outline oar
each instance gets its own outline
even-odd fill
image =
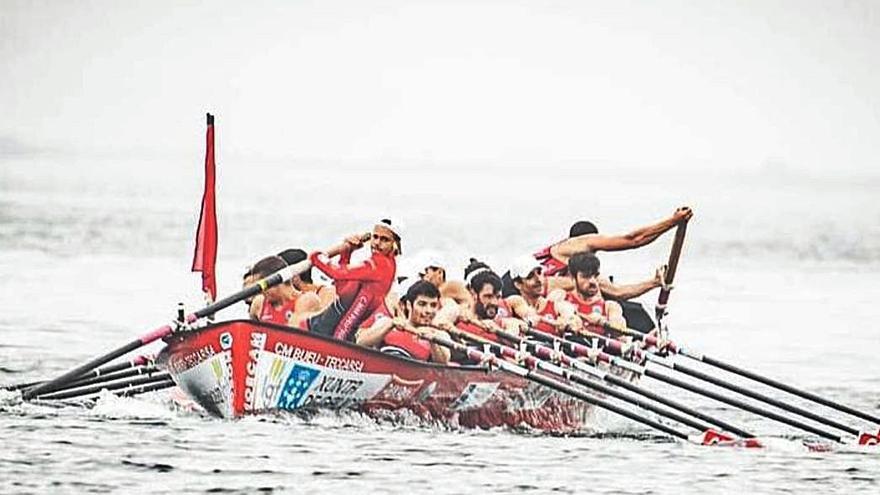
[[[21,397],[25,400],[29,400],[39,395],[50,392],[98,367],[145,345],[170,335],[178,325],[178,321],[155,329],[143,336],[71,370],[56,378],[24,391]],[[277,285],[312,268],[309,260],[304,260],[284,268],[244,289],[186,316],[183,322],[190,324],[198,320],[221,310],[247,298],[258,294],[270,287]]]
[[[796,406],[748,389],[721,379],[657,356],[650,352],[640,352],[639,355],[643,356],[649,361],[698,379],[774,406],[780,409],[797,414],[828,426],[839,429],[855,436],[860,436],[863,432],[833,420]]]
[[[689,391],[744,410],[808,432],[818,436],[838,442],[843,442],[840,436],[834,434],[802,422],[753,405],[734,398],[725,396],[715,392],[675,378],[638,364],[627,361],[600,351],[599,354],[603,360],[620,367],[644,374],[646,376]],[[569,349],[577,355],[589,356],[589,353],[584,352],[580,349],[586,346],[572,346],[570,341],[563,339]],[[540,336],[537,334],[549,335],[535,330],[528,330],[530,335]]]
[[[597,391],[637,406],[700,431],[703,436],[708,438],[718,434],[710,424],[695,420],[654,404],[629,395],[556,365],[544,360],[556,358],[571,368],[587,373],[601,380],[607,380],[608,374],[562,354],[554,352],[545,346],[535,345],[535,352],[538,356],[532,355],[469,333],[458,329],[451,329],[451,334],[456,337],[472,341],[489,347],[503,356],[516,361],[524,361],[529,368],[535,368],[552,373],[565,380],[569,380]],[[643,390],[637,386],[618,378],[621,383],[625,383],[629,387],[622,387],[642,395],[648,396],[659,402],[666,404],[670,401]],[[740,436],[751,438],[750,434],[734,427],[732,432]],[[676,403],[676,407],[683,409],[685,413],[696,412]],[[753,438],[749,446],[756,447],[760,445]]]
[[[152,357],[144,356],[140,356],[129,361],[114,364],[95,369],[83,375],[77,380],[82,380],[102,377],[108,374],[135,367],[141,366],[152,361]],[[35,386],[46,382],[43,380],[11,385],[2,387],[3,390],[8,390],[13,391]]]
[[[79,397],[96,393],[106,389],[111,391],[139,385],[148,384],[170,379],[170,375],[165,372],[160,372],[150,376],[142,376],[111,383],[104,383],[81,388],[72,389],[54,392],[43,395],[37,396],[36,400],[59,400]]]
[[[662,395],[657,394],[611,373],[607,373],[595,367],[556,351],[535,341],[528,341],[512,333],[497,329],[492,329],[498,336],[521,345],[532,346],[536,355],[543,359],[554,361],[558,360],[566,365],[589,374],[597,378],[653,400],[673,409],[677,410],[746,439],[754,438],[754,434],[718,418],[713,417]],[[581,353],[596,356],[598,352],[575,342],[570,344],[577,347]],[[536,334],[544,338],[562,340],[558,337],[535,330]],[[640,375],[642,370],[633,370]],[[707,428],[696,427],[697,429],[706,430]]]
[[[738,367],[715,358],[698,353],[670,342],[669,349],[678,354],[706,364],[750,379],[769,386],[848,414],[873,423],[880,426],[880,417],[839,403],[812,393]]]
[[[139,366],[128,369],[95,377],[84,379],[78,379],[69,383],[62,388],[57,391],[63,390],[114,381],[135,376],[148,375],[152,375],[161,370],[154,366]]]
[[[672,283],[673,283],[683,245],[687,227],[687,221],[678,224],[673,244],[668,261],[663,285],[659,294],[655,312],[659,325],[662,319],[666,314],[666,308],[670,293]]]
[[[129,397],[172,387],[177,384],[170,378],[165,380],[149,384],[138,386],[123,390],[117,394],[121,397]]]
[[[493,366],[505,372],[510,373],[581,400],[593,405],[613,412],[677,438],[688,441],[696,441],[688,435],[676,429],[653,420],[594,396],[574,386],[535,372],[534,370],[528,369],[498,358],[491,354],[484,353],[476,349],[437,335],[426,335],[422,338],[455,351],[463,353],[469,360]]]
[[[651,352],[641,352],[642,357],[668,368],[774,406],[780,409],[797,414],[828,426],[844,431],[861,439],[875,434],[864,432],[799,407],[748,389],[688,367],[667,360]],[[670,342],[665,345],[670,351],[764,383],[797,395],[875,423],[880,425],[880,418],[856,410],[810,393],[755,374],[718,360],[687,351]],[[606,322],[604,328],[640,338],[647,344],[657,346],[664,345],[656,336],[643,334],[633,329],[615,327]],[[609,337],[585,330],[586,334],[598,338],[607,346],[616,350],[621,348],[620,342]]]

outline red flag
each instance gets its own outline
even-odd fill
[[[207,113],[207,124],[205,170],[205,187],[203,195],[192,268],[192,272],[202,272],[202,290],[210,295],[212,301],[216,299],[215,267],[217,247],[217,226],[215,206],[215,167],[214,144],[214,116]]]

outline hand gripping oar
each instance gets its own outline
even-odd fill
[[[78,378],[82,375],[98,367],[145,345],[171,335],[178,326],[178,322],[174,322],[156,329],[108,353],[98,357],[55,378],[23,392],[22,399],[27,400],[57,389],[64,384]],[[288,280],[292,277],[300,274],[311,268],[311,262],[306,259],[278,271],[271,275],[236,293],[209,305],[184,317],[184,322],[190,324],[200,319],[217,312],[249,297],[256,295],[269,288]]]
[[[673,409],[677,410],[746,439],[754,439],[754,434],[718,418],[713,417],[676,401],[648,390],[618,376],[598,369],[594,366],[572,358],[565,354],[533,341],[527,341],[517,335],[501,330],[493,329],[492,331],[497,335],[518,344],[532,347],[535,354],[542,359],[561,362],[565,365],[586,373],[614,385],[653,400]],[[571,342],[584,355],[591,355],[590,359],[594,362],[599,355],[599,351]],[[535,330],[541,337],[561,339],[552,335]],[[710,428],[707,426],[693,426],[704,431]],[[639,369],[636,373],[641,374]]]
[[[587,364],[556,352],[545,346],[534,345],[536,356],[512,348],[454,328],[451,332],[454,336],[482,344],[506,357],[518,362],[524,362],[528,368],[543,370],[558,376],[564,380],[568,380],[647,410],[695,429],[701,432],[698,436],[690,436],[689,440],[702,439],[697,442],[706,445],[717,443],[721,440],[733,442],[734,438],[715,431],[710,424],[695,420],[654,404],[626,394],[588,378],[580,374],[547,361],[554,359],[573,369],[581,371],[601,380],[607,380],[610,375]],[[684,406],[662,398],[622,379],[614,377],[627,385],[626,389],[648,397],[667,405],[671,403],[689,415],[693,411]],[[734,427],[734,433],[747,438],[735,443],[747,447],[761,447],[760,443],[749,434]]]
[[[659,324],[662,319],[666,314],[666,307],[671,290],[671,286],[673,282],[682,250],[687,227],[687,221],[678,224],[669,259],[667,265],[662,287],[660,292],[655,310],[656,316]]]
[[[614,365],[639,373],[643,375],[715,400],[805,431],[821,437],[842,443],[843,441],[840,436],[834,434],[799,421],[722,394],[700,387],[646,367],[600,351],[599,358]],[[590,357],[583,349],[590,349],[562,338],[568,349],[578,355]],[[537,337],[550,338],[556,337],[534,330],[529,330],[529,334]],[[597,335],[599,337],[606,339],[606,345],[612,346],[617,345],[622,349],[623,343]]]

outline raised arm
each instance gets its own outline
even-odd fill
[[[681,222],[686,222],[694,215],[690,207],[679,207],[672,216],[650,225],[636,229],[628,233],[621,235],[586,234],[564,240],[551,248],[551,254],[557,259],[565,261],[574,254],[583,251],[616,251],[632,249],[644,246],[654,241],[661,235]]]
[[[310,259],[314,267],[320,270],[335,281],[380,281],[382,278],[382,270],[378,269],[373,259],[367,259],[363,263],[353,266],[335,266],[323,260],[318,252],[315,252],[310,255]]]

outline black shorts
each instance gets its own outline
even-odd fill
[[[322,312],[311,317],[307,321],[307,328],[309,332],[313,332],[321,335],[332,336],[337,326],[348,309],[339,299],[336,299]]]

